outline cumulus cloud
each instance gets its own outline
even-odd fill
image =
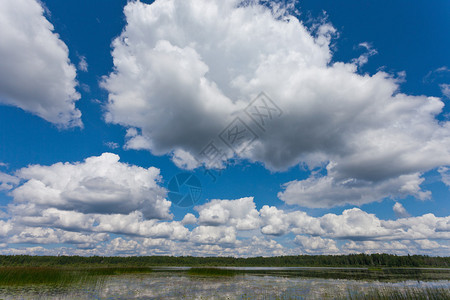
[[[192,170],[198,167],[200,164],[198,160],[196,160],[194,156],[188,152],[181,149],[178,149],[173,152],[172,159],[173,163],[179,168],[181,169]]]
[[[411,243],[408,241],[396,241],[388,242],[366,241],[357,242],[353,241],[344,244],[342,248],[345,251],[349,253],[384,253],[388,252],[396,254],[403,255],[409,253],[409,251],[413,250]]]
[[[248,197],[235,200],[213,200],[203,205],[195,207],[199,214],[198,222],[200,225],[219,226],[223,225],[232,226],[239,230],[250,230],[258,228],[260,223],[259,215],[252,197]]]
[[[405,175],[377,182],[367,180],[352,178],[338,179],[339,175],[335,169],[336,163],[329,163],[326,168],[327,172],[326,176],[314,174],[307,179],[303,180],[294,180],[283,185],[284,190],[278,193],[279,198],[289,204],[295,204],[307,207],[316,208],[332,207],[338,204],[347,204],[360,205],[381,200],[386,197],[397,198],[402,198],[408,195],[412,195],[421,200],[425,200],[431,198],[431,192],[422,190],[420,185],[424,180],[419,173]]]
[[[397,217],[402,218],[409,217],[410,215],[400,202],[396,202],[393,207],[393,210]]]
[[[321,228],[319,219],[312,217],[301,211],[286,212],[273,206],[264,205],[260,211],[261,221],[262,219],[261,231],[263,234],[277,236],[283,235],[292,232],[296,234],[304,234],[317,235],[324,232]]]
[[[60,127],[71,127],[82,126],[81,113],[75,106],[75,102],[81,97],[75,89],[77,85],[75,68],[68,58],[68,48],[54,31],[54,27],[44,16],[44,10],[38,1],[32,0],[7,0],[0,3],[0,38],[2,42],[0,46],[0,103],[15,106],[32,113]]]
[[[287,184],[279,197],[290,204],[297,204],[309,207],[327,207],[346,204],[360,204],[381,200],[386,197],[399,198],[411,195],[420,199],[430,198],[430,193],[420,187],[422,173],[440,166],[450,164],[450,139],[448,122],[438,122],[436,117],[445,105],[439,98],[407,95],[398,92],[400,79],[380,71],[375,74],[358,74],[358,69],[375,51],[366,42],[360,45],[368,51],[350,63],[333,62],[329,44],[336,31],[330,24],[325,23],[308,29],[284,7],[269,8],[254,1],[242,6],[238,0],[216,1],[171,0],[157,1],[150,5],[139,2],[129,2],[124,9],[127,24],[122,33],[113,43],[114,71],[103,79],[102,85],[109,93],[106,116],[108,122],[122,125],[128,128],[126,149],[146,149],[157,155],[170,154],[180,168],[196,168],[196,160],[206,163],[200,153],[261,91],[265,91],[284,112],[281,117],[272,119],[263,131],[258,129],[258,139],[240,155],[251,161],[263,162],[268,169],[281,170],[302,163],[311,169],[321,165],[328,166],[325,175]],[[230,150],[224,147],[225,157],[229,157]],[[246,118],[249,126],[256,125]],[[318,197],[311,199],[316,192]]]
[[[450,169],[448,167],[444,167],[444,166],[438,169],[439,174],[440,172],[442,182],[447,186],[449,186],[450,188]]]
[[[5,190],[9,190],[13,188],[13,186],[17,185],[20,181],[20,179],[14,176],[1,172],[0,173],[0,191]]]
[[[306,253],[311,254],[319,253],[321,254],[325,254],[338,253],[339,251],[334,240],[330,239],[324,239],[320,237],[309,237],[300,235],[295,237],[294,241],[298,244],[304,249]]]
[[[159,184],[160,180],[159,169],[152,167],[148,169],[119,162],[120,156],[110,153],[105,153],[100,156],[87,158],[84,162],[74,163],[59,163],[49,166],[34,165],[21,169],[16,173],[19,178],[27,181],[12,191],[14,203],[18,205],[23,204],[43,208],[57,208],[63,210],[70,210],[87,213],[111,214],[115,213],[126,214],[136,211],[142,212],[143,216],[148,219],[154,218],[159,219],[171,218],[169,211],[171,203],[165,199],[166,191]]]
[[[366,241],[358,242],[352,241],[345,243],[342,247],[342,253],[359,253],[363,252],[368,254],[373,253],[390,253],[400,255],[405,255],[415,253],[421,253],[425,255],[437,255],[446,256],[449,248],[448,242],[441,242],[439,243],[432,240],[425,239],[419,240],[412,241],[408,240],[392,241]]]
[[[144,168],[120,162],[117,154],[105,153],[99,156],[89,157],[82,162],[70,163],[58,163],[48,166],[34,165],[18,170],[15,177],[5,174],[3,182],[14,182],[10,194],[14,200],[7,206],[8,212],[0,222],[0,239],[9,245],[26,243],[30,244],[74,244],[78,250],[61,249],[62,253],[90,255],[106,253],[121,254],[129,244],[136,244],[134,254],[144,249],[141,242],[145,240],[144,246],[151,240],[177,241],[186,242],[191,236],[191,232],[180,222],[162,220],[172,218],[170,211],[170,202],[165,199],[166,190],[160,186],[161,178],[159,170],[153,167]],[[108,241],[111,234],[133,238],[129,239]],[[86,252],[76,252],[83,248]],[[192,215],[191,221],[197,219]]]
[[[138,242],[134,240],[126,240],[122,238],[119,237],[111,241],[109,245],[110,248],[112,248],[114,253],[125,254],[134,254],[139,246]]]
[[[417,217],[403,218],[396,220],[381,220],[373,214],[370,214],[358,208],[354,208],[345,210],[339,215],[330,213],[320,217],[312,217],[301,211],[286,212],[275,207],[270,207],[266,205],[260,211],[260,215],[262,220],[261,233],[268,235],[284,235],[290,233],[301,235],[309,235],[344,240],[362,241],[367,240],[391,240],[414,239],[450,239],[450,217],[437,217],[432,214],[428,214]]]
[[[195,207],[198,217],[191,213],[187,213],[182,221],[163,221],[156,219],[146,220],[142,212],[134,211],[128,214],[108,213],[91,213],[40,206],[33,203],[14,203],[8,207],[8,220],[0,220],[0,242],[9,246],[7,250],[0,249],[0,253],[24,253],[16,246],[23,243],[49,245],[65,245],[56,252],[56,248],[35,250],[42,254],[61,253],[80,255],[116,255],[120,254],[137,255],[182,255],[251,256],[311,254],[331,254],[360,252],[418,253],[437,255],[448,252],[450,237],[450,217],[437,217],[431,214],[394,220],[381,220],[374,215],[357,208],[345,210],[340,214],[327,214],[317,217],[310,216],[305,212],[298,210],[288,211],[265,205],[258,211],[252,197],[231,200],[213,200],[203,205]],[[28,249],[28,253],[34,253],[33,247]],[[183,226],[190,224],[189,229]]]
[[[5,221],[7,222],[0,220],[0,236],[5,236],[12,230],[12,226],[11,222],[7,221]]]
[[[76,244],[81,245],[81,248],[94,248],[98,243],[108,240],[108,234],[85,234],[77,232],[70,232],[56,229],[48,228],[32,227],[28,227],[19,233],[9,238],[7,242],[12,244],[19,243],[42,244],[61,244],[65,243],[70,244]]]
[[[198,226],[192,231],[191,240],[192,242],[202,244],[234,244],[236,241],[236,232],[233,227],[219,226]]]
[[[187,213],[184,217],[182,221],[180,222],[183,224],[195,224],[197,223],[197,219],[193,214],[189,213]]]

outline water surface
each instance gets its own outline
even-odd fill
[[[365,268],[222,268],[227,270],[240,271],[228,276],[206,276],[190,275],[188,266],[171,268],[154,268],[152,273],[146,274],[131,274],[107,276],[84,286],[61,287],[53,286],[32,286],[4,287],[0,288],[0,299],[153,299],[330,299],[343,298],[352,293],[364,293],[373,289],[386,288],[399,290],[410,288],[445,288],[450,289],[450,269],[387,269],[369,270]]]

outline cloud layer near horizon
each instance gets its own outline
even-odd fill
[[[153,167],[145,168],[121,163],[117,155],[108,153],[76,163],[59,163],[49,166],[34,165],[18,170],[14,175],[8,175],[9,189],[13,200],[0,216],[0,254],[27,254],[134,255],[166,254],[177,255],[225,255],[240,256],[374,252],[440,254],[448,253],[450,236],[450,217],[437,217],[431,214],[394,220],[382,220],[358,208],[345,210],[340,214],[326,214],[320,217],[313,217],[300,210],[287,211],[266,204],[258,210],[252,197],[228,200],[224,199],[214,199],[194,208],[194,214],[188,212],[181,221],[174,221],[170,212],[171,203],[164,198],[166,191],[161,185],[159,170]],[[22,247],[16,244],[35,244],[39,247]]]
[[[15,106],[38,116],[62,128],[82,126],[81,117],[81,112],[75,108],[75,102],[81,97],[75,89],[77,85],[75,67],[70,61],[68,55],[69,50],[65,44],[54,31],[54,26],[44,17],[44,10],[39,1],[31,0],[16,0],[14,1],[1,1],[0,6],[0,37],[1,41],[0,46],[0,103]]]
[[[399,80],[386,73],[360,74],[358,70],[376,50],[367,47],[367,53],[349,63],[333,61],[330,43],[336,30],[328,23],[318,24],[314,30],[308,28],[281,6],[270,9],[253,1],[241,6],[238,0],[217,1],[159,0],[150,5],[139,2],[129,2],[124,9],[127,24],[122,33],[112,44],[115,70],[104,78],[102,85],[109,93],[109,100],[106,106],[106,121],[128,127],[126,149],[146,149],[157,155],[172,154],[178,167],[196,168],[196,159],[206,162],[199,154],[246,106],[261,91],[265,91],[283,111],[282,117],[273,119],[263,132],[257,131],[259,138],[240,155],[250,161],[261,162],[270,170],[284,170],[295,165],[303,165],[312,170],[319,167],[325,171],[312,174],[310,178],[288,182],[278,197],[287,203],[310,207],[328,207],[347,204],[359,205],[388,198],[402,198],[410,195],[422,200],[431,198],[430,192],[421,189],[422,173],[450,163],[450,126],[448,122],[438,122],[436,117],[445,105],[439,98],[407,95],[399,92]]]

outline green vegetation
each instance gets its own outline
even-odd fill
[[[130,274],[147,273],[151,273],[153,269],[146,267],[96,267],[92,268],[86,268],[74,269],[74,271],[77,271],[86,274],[90,276],[102,276],[115,275]]]
[[[72,284],[80,284],[90,282],[96,282],[103,276],[142,273],[150,273],[152,270],[148,268],[125,267],[79,268],[44,267],[21,267],[0,267],[0,286],[23,285],[51,285],[66,286]]]
[[[306,268],[300,269],[262,270],[246,270],[244,274],[263,275],[281,277],[296,277],[311,278],[334,279],[363,280],[392,281],[415,280],[413,281],[450,280],[450,270],[446,269],[440,269],[436,270],[432,269],[408,268],[401,268],[397,269],[391,268],[385,268],[377,270],[344,268],[329,268],[325,269],[317,268]]]
[[[167,256],[143,256],[121,257],[110,257],[94,256],[90,257],[72,256],[30,256],[26,255],[6,256],[0,256],[0,266],[90,266],[88,267],[99,266],[147,267],[158,266],[224,266],[247,267],[261,266],[262,267],[292,267],[296,266],[311,267],[319,267],[323,266],[332,267],[366,267],[371,268],[394,267],[435,267],[439,268],[446,267],[450,267],[450,257],[434,257],[419,255],[413,255],[401,256],[386,254],[353,254],[349,255],[322,255],[312,256],[308,255],[290,256],[237,258],[231,257],[199,257],[183,256],[179,257]]]
[[[372,289],[367,293],[348,291],[348,296],[342,299],[360,300],[358,299],[379,300],[389,300],[396,299],[394,300],[425,299],[434,299],[438,300],[445,299],[450,299],[450,290],[445,288],[413,288],[397,289],[382,287],[384,288]]]
[[[0,256],[0,286],[25,285],[53,285],[64,286],[92,282],[97,283],[102,281],[105,276],[127,274],[160,272],[151,268],[162,266],[181,266],[194,267],[188,270],[179,270],[175,272],[184,272],[188,275],[199,276],[233,276],[239,274],[249,274],[262,275],[338,279],[398,280],[398,278],[414,280],[450,280],[450,273],[448,269],[436,270],[419,269],[424,267],[443,268],[450,267],[450,257],[408,256],[400,256],[384,254],[355,254],[353,255],[323,256],[297,256],[238,258],[228,257],[182,257],[160,256],[130,257],[104,257],[94,256],[90,257],[72,256],[30,256],[26,255],[8,256]],[[319,269],[269,270],[249,270],[243,271],[219,268],[220,266],[241,267],[342,267],[340,268],[323,270]],[[358,267],[353,269],[342,269],[345,267]]]
[[[0,268],[0,286],[19,285],[30,285],[41,284],[52,285],[50,284],[66,285],[78,281],[78,279],[73,272],[69,272],[58,268],[42,267],[8,267],[4,268]]]
[[[286,268],[238,270],[229,268],[210,267],[170,268],[127,267],[45,266],[38,267],[32,266],[2,266],[0,270],[0,298],[4,296],[27,299],[42,298],[43,295],[66,299],[97,299],[97,295],[117,296],[125,298],[140,294],[140,291],[150,291],[157,298],[163,299],[173,297],[189,299],[196,298],[208,299],[217,295],[240,299],[303,299],[310,294],[325,299],[450,299],[450,291],[447,283],[434,281],[435,280],[450,280],[450,270],[446,269],[435,270],[427,269],[400,268],[396,269],[382,268],[373,270],[352,268],[316,268],[292,269]],[[325,279],[355,279],[355,282],[335,281],[332,285]],[[130,273],[152,273],[148,275],[129,276]],[[413,280],[414,286],[401,284],[407,280]],[[434,280],[431,284],[422,281]],[[314,277],[321,278],[315,282]]]
[[[234,276],[243,272],[240,272],[236,270],[229,269],[213,268],[192,268],[188,270],[188,274],[190,275],[205,276]]]

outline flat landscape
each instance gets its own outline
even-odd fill
[[[419,256],[369,255],[360,254],[344,256],[304,256],[236,259],[227,257],[75,257],[0,256],[0,299],[197,299],[445,299],[450,297],[450,269],[448,265],[449,258]],[[302,262],[311,266],[291,266]],[[401,265],[397,267],[387,266],[388,263]],[[407,262],[418,266],[406,266]]]
[[[348,299],[450,299],[450,0],[417,1],[357,0],[0,0],[0,300],[31,299]]]

